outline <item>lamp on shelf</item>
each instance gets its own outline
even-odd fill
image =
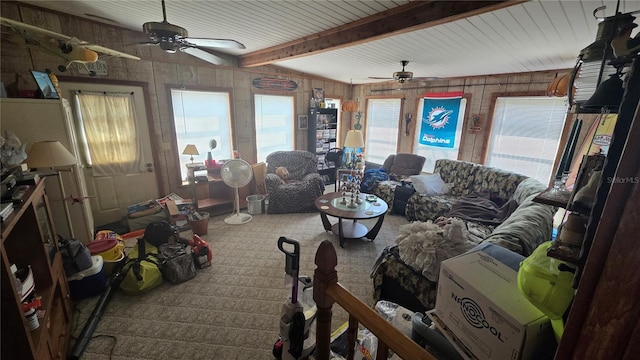
[[[44,141],[34,143],[28,153],[27,158],[27,163],[30,168],[52,168],[67,167],[78,164],[76,158],[58,141]],[[57,169],[58,181],[69,232],[70,238],[76,238],[71,225],[71,219],[64,189],[62,174],[60,169]],[[71,166],[70,171],[74,171]]]
[[[184,155],[190,155],[191,164],[192,163],[193,163],[194,158],[193,155],[199,155],[199,153],[195,145],[191,144],[187,144],[182,153]]]
[[[360,130],[349,130],[346,136],[344,144],[344,157],[343,162],[347,168],[356,168],[364,166],[364,160],[362,157],[362,150],[365,146],[362,133]],[[362,165],[358,165],[359,162]]]

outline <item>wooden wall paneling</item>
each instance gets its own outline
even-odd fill
[[[525,92],[530,90],[529,85],[531,81],[531,74],[512,74],[507,77],[506,81],[501,81],[504,85],[506,82],[506,86],[504,86],[503,91],[507,93],[516,92]]]
[[[214,75],[214,80],[217,86],[229,87],[230,88],[235,88],[236,84],[235,83],[235,74],[234,70],[230,68],[214,67],[206,67],[205,69],[208,71],[212,71]],[[242,84],[237,84],[240,85]]]

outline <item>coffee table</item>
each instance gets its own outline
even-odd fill
[[[384,217],[388,209],[386,202],[376,196],[362,193],[358,195],[363,202],[354,207],[349,206],[351,194],[347,193],[345,197],[347,204],[342,204],[343,194],[338,192],[333,192],[318,197],[315,201],[315,206],[320,212],[321,220],[326,231],[330,231],[339,236],[340,245],[342,248],[346,239],[357,239],[365,237],[373,241],[377,235],[382,225]],[[378,218],[374,226],[370,229],[356,221],[361,220]],[[327,216],[338,217],[338,222],[332,225]],[[371,201],[366,200],[367,196],[375,200]],[[352,222],[342,221],[346,219],[353,220]]]

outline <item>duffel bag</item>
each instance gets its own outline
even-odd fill
[[[128,259],[122,269],[123,277],[119,287],[127,294],[132,295],[140,294],[152,289],[162,284],[163,279],[160,269],[160,263],[157,256],[158,251],[156,247],[146,242],[143,238],[139,238],[137,246],[132,249],[128,255]]]
[[[176,227],[172,225],[166,221],[158,221],[150,223],[145,227],[145,231],[143,237],[148,243],[156,247],[156,248],[163,244],[170,242],[175,242],[179,241],[179,233]]]
[[[164,278],[165,279],[173,284],[178,284],[194,278],[196,275],[196,271],[193,257],[191,253],[191,248],[179,243],[168,243],[160,245],[158,249],[158,256],[161,266],[161,271]]]

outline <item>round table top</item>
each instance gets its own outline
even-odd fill
[[[361,193],[358,195],[362,202],[354,207],[350,207],[351,197],[351,193],[346,193],[344,197],[346,204],[342,203],[343,198],[342,193],[336,192],[332,192],[318,197],[315,201],[315,205],[318,210],[328,215],[340,218],[355,219],[370,219],[379,217],[385,214],[389,208],[386,202],[374,195]],[[372,201],[366,201],[367,197]]]

